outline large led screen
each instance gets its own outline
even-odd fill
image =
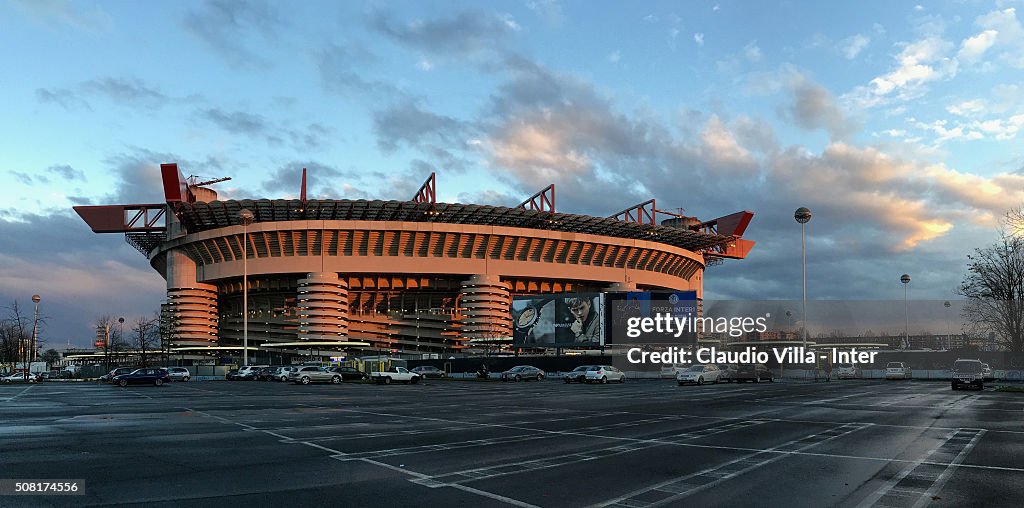
[[[697,301],[696,292],[691,291],[671,292],[648,292],[647,291],[605,293],[606,330],[605,337],[606,345],[661,345],[688,346],[696,344],[699,325],[697,321]]]
[[[598,293],[564,293],[562,294],[519,296],[513,298],[512,308],[514,347],[588,348],[603,346],[603,316],[602,295]]]

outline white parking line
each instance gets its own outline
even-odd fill
[[[249,425],[237,422],[201,411],[188,408],[183,409],[216,419],[225,423],[237,425],[247,429],[260,431],[279,438],[285,442],[294,442],[322,450],[330,453],[329,457],[335,460],[348,460],[348,454],[317,444],[288,437],[271,431],[255,428]],[[461,485],[451,485],[451,487],[483,497],[500,501],[505,503],[524,508],[541,508],[536,506],[505,496]],[[418,478],[426,477],[426,475],[401,467],[395,466],[364,457],[358,460],[366,463],[400,472],[404,474]]]
[[[966,457],[985,433],[985,430],[979,430],[971,440],[960,452],[935,481],[932,485],[918,500],[912,508],[920,508],[933,499],[935,495],[939,492],[951,476],[955,466],[959,465]]]
[[[871,426],[870,424],[860,425],[839,425],[819,433],[808,435],[765,450],[745,455],[717,466],[649,486],[593,506],[655,507],[674,502],[722,483],[745,473],[778,461],[793,452],[798,452],[841,437]],[[644,500],[653,492],[665,494],[661,499],[652,502]],[[772,455],[762,460],[751,460],[763,454]],[[772,452],[783,452],[778,455]]]
[[[36,386],[36,385],[32,384],[20,392],[13,396],[8,398],[2,399],[0,399],[0,400],[9,401],[16,399],[24,394]]]
[[[856,508],[865,508],[873,506],[904,506],[916,499],[914,507],[931,500],[932,494],[942,487],[955,467],[961,463],[966,455],[986,431],[977,429],[957,429],[948,435],[942,444],[926,453],[920,460],[912,462],[909,466],[895,475],[878,489],[859,503]],[[945,468],[939,474],[932,470],[938,465],[928,459],[936,455],[950,455],[956,453],[955,458],[944,464]],[[915,486],[921,482],[928,482],[928,489]]]

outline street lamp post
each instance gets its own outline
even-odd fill
[[[802,265],[802,275],[803,297],[802,306],[803,308],[802,343],[803,350],[806,354],[807,340],[806,315],[807,288],[806,285],[806,263],[805,240],[805,224],[811,219],[812,215],[811,211],[805,207],[800,207],[795,211],[794,216],[795,220],[801,224],[801,243]]]
[[[119,329],[119,334],[118,339],[122,342],[124,342],[123,331],[123,324],[126,318],[122,317],[118,317]]]
[[[904,286],[905,290],[905,341],[904,345],[906,349],[910,349],[909,334],[909,321],[908,298],[908,287],[911,277],[907,274],[903,274],[900,279]]]
[[[248,366],[248,316],[247,293],[247,227],[253,222],[254,216],[250,210],[246,209],[242,209],[239,213],[239,217],[240,221],[243,226],[243,365]]]
[[[31,297],[31,299],[34,304],[34,316],[32,337],[31,350],[31,361],[33,362],[37,361],[37,354],[38,324],[39,304],[41,300],[40,295],[36,294]]]
[[[947,350],[951,350],[951,324],[947,314]],[[951,307],[951,302],[945,301],[943,305],[948,309]]]

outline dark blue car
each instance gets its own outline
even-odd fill
[[[167,369],[161,368],[140,368],[128,374],[118,375],[113,378],[112,383],[123,387],[129,384],[152,384],[159,386],[170,381],[170,375]]]

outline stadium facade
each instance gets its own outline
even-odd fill
[[[554,293],[650,290],[694,291],[702,298],[705,267],[723,258],[744,258],[755,243],[741,238],[753,214],[746,211],[707,221],[658,210],[653,199],[607,218],[555,212],[555,187],[550,186],[515,207],[436,203],[435,175],[431,175],[410,201],[306,199],[304,168],[297,199],[219,200],[208,182],[195,182],[183,177],[176,164],[162,164],[165,203],[74,207],[76,211],[96,233],[124,233],[128,243],[143,253],[168,285],[163,311],[171,326],[171,348],[182,354],[220,352],[240,356],[244,328],[243,300],[248,299],[248,344],[252,351],[333,352],[360,350],[450,354],[490,341],[500,342],[512,336],[511,302],[513,296]],[[252,212],[251,223],[243,223],[243,209]]]

